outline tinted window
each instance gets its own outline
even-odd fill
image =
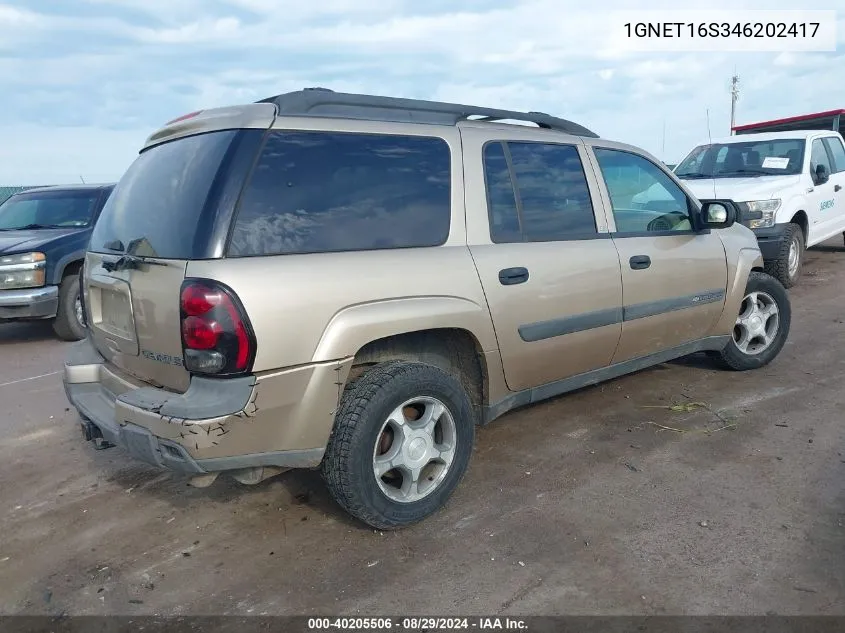
[[[65,191],[51,191],[24,193],[13,196],[0,205],[0,230],[11,230],[23,228],[83,227],[89,224],[92,219],[99,196],[99,191],[85,190],[79,191],[67,190]]]
[[[515,199],[501,144],[489,144],[485,150],[485,169],[491,218],[491,238],[496,242],[519,241],[547,241],[573,239],[595,234],[596,228],[591,200],[583,168],[576,148],[572,146],[525,142],[508,142],[503,149],[510,154],[517,195]],[[518,209],[518,220],[514,217]]]
[[[516,202],[513,184],[505,154],[505,146],[501,143],[490,143],[484,149],[484,165],[490,223],[490,232],[492,241],[496,243],[522,241],[522,232]]]
[[[130,247],[136,254],[169,259],[188,259],[197,256],[201,247],[195,243],[202,221],[202,214],[212,186],[237,132],[225,131],[193,136],[159,145],[141,153],[124,175],[110,196],[95,226],[90,243],[91,250],[98,251],[121,250]]]
[[[812,142],[810,164],[811,162],[811,172],[814,173],[819,165],[824,165],[827,169],[829,174],[833,172],[827,152],[821,139],[816,139]]]
[[[448,236],[451,216],[450,171],[450,149],[444,140],[435,138],[323,132],[273,132],[269,136],[241,202],[229,251],[234,256],[286,254],[433,246],[444,243]]]
[[[845,150],[841,139],[834,137],[828,137],[823,140],[833,158],[832,173],[836,173],[845,171]]]
[[[636,154],[616,150],[596,149],[595,153],[610,196],[617,233],[692,230],[687,197],[678,185],[654,163]]]

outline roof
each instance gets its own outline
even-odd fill
[[[759,128],[764,126],[768,128],[779,128],[777,127],[792,128],[799,124],[806,124],[809,129],[833,129],[834,121],[838,116],[845,115],[845,109],[830,110],[759,122],[734,126],[732,129],[737,132],[742,132]]]
[[[399,122],[452,125],[465,120],[498,121],[510,120],[534,123],[541,128],[550,129],[573,135],[596,138],[597,134],[576,123],[540,112],[524,112],[434,101],[337,92],[323,88],[309,88],[302,90],[281,94],[262,99],[257,103],[270,103],[276,106],[278,114],[282,116],[304,116],[346,118]]]
[[[14,195],[21,193],[56,192],[67,191],[95,191],[115,186],[115,183],[91,183],[87,184],[50,185],[32,186],[0,186],[0,205]]]
[[[801,139],[827,132],[833,132],[833,130],[807,129],[787,131],[763,131],[719,138],[712,140],[712,144],[720,144],[744,142],[750,142],[756,140],[796,139]]]

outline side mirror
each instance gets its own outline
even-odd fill
[[[718,229],[727,228],[736,222],[738,215],[738,209],[735,203],[730,200],[702,200],[702,208],[700,214],[700,224],[702,228]]]
[[[818,164],[815,169],[814,176],[815,184],[818,185],[824,184],[828,181],[830,176],[827,167],[822,164]]]

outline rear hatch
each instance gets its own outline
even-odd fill
[[[221,258],[236,200],[259,146],[265,129],[271,124],[276,109],[266,103],[215,110],[180,120],[156,133],[121,179],[99,217],[91,237],[84,272],[84,300],[90,336],[95,347],[111,365],[151,385],[181,392],[189,386],[190,376],[184,365],[180,316],[180,292],[188,261]]]

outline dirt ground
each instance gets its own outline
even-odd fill
[[[0,614],[486,614],[845,614],[845,298],[845,251],[840,240],[809,252],[802,284],[790,291],[794,311],[791,337],[777,361],[760,371],[737,374],[716,369],[705,356],[694,356],[509,414],[480,432],[468,475],[447,508],[418,526],[399,532],[379,533],[353,522],[334,505],[315,472],[290,472],[250,488],[222,478],[208,489],[193,489],[184,480],[128,460],[119,448],[97,451],[81,439],[74,412],[68,408],[58,374],[67,345],[54,340],[48,328],[30,325],[0,325],[0,567]],[[657,407],[695,402],[708,405],[689,412]]]

